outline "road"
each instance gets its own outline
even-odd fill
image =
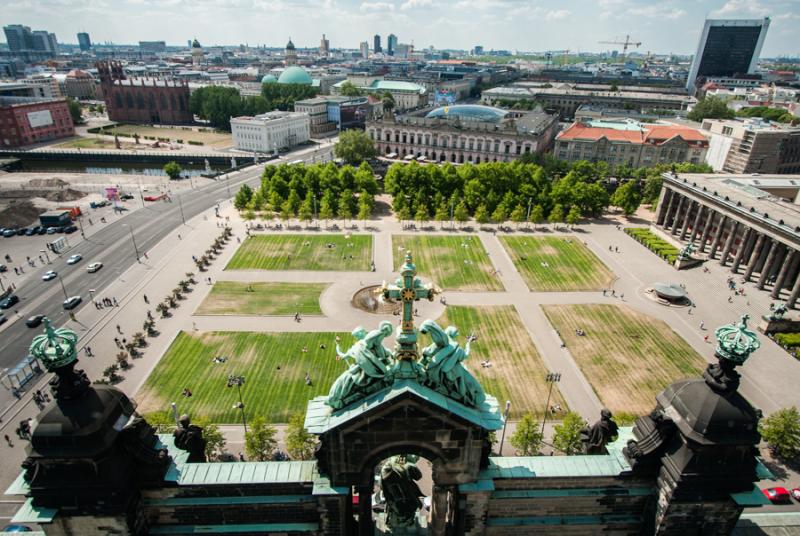
[[[32,337],[41,331],[30,329],[24,323],[27,317],[37,314],[46,314],[57,327],[67,322],[69,312],[61,306],[66,296],[80,295],[84,300],[74,311],[87,306],[92,307],[89,290],[93,288],[95,297],[102,297],[104,288],[137,262],[133,239],[140,254],[149,250],[167,235],[188,220],[228,198],[228,189],[233,196],[242,183],[247,183],[252,187],[258,186],[264,165],[259,165],[233,174],[229,179],[173,195],[173,203],[156,202],[106,226],[75,247],[63,253],[60,258],[50,253],[51,264],[42,265],[17,292],[21,303],[5,313],[11,323],[0,336],[0,368],[10,368],[27,356]],[[278,164],[296,160],[319,161],[330,153],[332,145],[324,145],[318,149],[298,154],[289,154],[278,160],[269,163]],[[64,288],[58,280],[43,281],[41,276],[47,270],[55,270],[62,279]],[[93,262],[102,262],[104,267],[94,274],[86,273],[86,266]],[[72,266],[66,264],[66,258],[75,253],[81,253],[83,260]]]

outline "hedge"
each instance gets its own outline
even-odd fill
[[[800,347],[800,333],[776,333],[774,336],[776,342],[780,345],[786,348],[791,348]]]
[[[659,237],[646,228],[625,228],[624,231],[633,238],[652,251],[667,262],[671,264],[675,262],[680,250],[670,243]]]
[[[201,141],[188,140],[188,142],[187,143],[191,145],[203,145],[205,144]]]

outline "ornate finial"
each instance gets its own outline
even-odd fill
[[[39,359],[44,365],[48,371],[53,372],[65,366],[77,361],[76,347],[78,338],[74,331],[64,328],[54,329],[51,325],[50,321],[46,316],[43,321],[45,327],[44,333],[36,336],[33,340],[30,347],[30,354]]]
[[[761,345],[755,332],[747,328],[747,321],[750,316],[746,314],[741,317],[740,323],[724,325],[715,330],[715,336],[717,340],[716,353],[720,358],[723,358],[731,362],[735,365],[742,365],[748,358],[751,353],[758,349]]]

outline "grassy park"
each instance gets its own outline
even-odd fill
[[[576,362],[605,406],[615,413],[625,412],[640,415],[650,412],[655,404],[655,395],[676,379],[699,376],[706,362],[677,334],[664,322],[638,312],[626,306],[598,304],[580,305],[544,305],[543,309],[551,324],[557,329]],[[576,334],[578,329],[585,331],[583,337]]]
[[[230,133],[215,130],[207,127],[202,130],[196,128],[175,126],[176,127],[156,127],[144,125],[120,124],[112,127],[104,128],[103,133],[108,136],[133,137],[134,133],[142,137],[146,136],[156,138],[169,138],[171,142],[180,140],[184,143],[192,142],[213,148],[225,148],[233,145],[232,137]],[[152,143],[152,140],[141,139],[139,143]]]
[[[395,268],[403,263],[406,250],[410,249],[414,256],[414,261],[422,277],[429,279],[437,286],[446,290],[473,291],[498,291],[504,289],[497,276],[492,274],[493,266],[480,240],[476,235],[458,236],[402,235],[393,235],[392,240]]]
[[[531,411],[540,417],[545,409],[549,385],[544,381],[547,370],[514,306],[490,306],[476,307],[448,306],[444,315],[436,321],[443,327],[453,324],[459,329],[459,341],[463,348],[467,336],[474,333],[478,338],[471,344],[470,357],[465,363],[482,385],[486,393],[495,396],[502,407],[507,399],[512,401],[511,419],[519,419],[524,412]],[[565,411],[567,407],[556,386],[553,390],[551,405],[559,403]],[[423,334],[421,344],[426,345],[431,341]],[[485,360],[491,362],[491,367],[485,368],[480,364]]]
[[[307,401],[315,396],[327,394],[333,382],[346,368],[344,362],[335,360],[335,332],[298,333],[209,332],[193,333],[180,332],[138,393],[139,412],[148,413],[169,409],[170,402],[176,402],[179,413],[188,413],[195,417],[203,416],[216,423],[238,423],[241,418],[239,410],[232,407],[239,401],[236,389],[226,387],[226,380],[229,374],[244,375],[246,380],[242,393],[248,417],[263,416],[270,422],[286,423],[291,413],[305,410]],[[341,333],[342,346],[349,346],[353,339],[350,334]],[[307,371],[312,376],[312,386],[307,386],[303,380]],[[218,356],[228,357],[225,363],[214,363],[213,359]],[[185,388],[192,392],[191,398],[180,395]]]
[[[615,275],[579,240],[570,236],[536,237],[511,237],[501,236],[501,242],[531,291],[574,291],[599,290],[609,287]]]
[[[327,284],[317,283],[247,282],[218,281],[196,311],[196,315],[292,315],[297,312],[307,315],[321,315],[319,299]]]
[[[245,239],[227,266],[225,270],[296,270],[369,271],[372,258],[372,235],[284,235],[263,235],[251,236]]]

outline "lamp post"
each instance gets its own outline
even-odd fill
[[[49,256],[46,249],[42,249],[41,251],[40,249],[40,253],[44,253],[48,264],[51,264],[51,262],[49,258]]]
[[[553,386],[556,383],[560,382],[561,377],[561,373],[547,373],[546,378],[546,382],[550,384],[545,410],[543,414],[543,420],[541,430],[542,435],[544,432],[545,425],[547,413],[549,410],[550,404],[549,404],[551,397]]]
[[[180,427],[178,413],[176,403],[172,402],[170,405],[173,417],[175,421],[176,426]]]
[[[63,281],[63,280],[60,274],[58,274],[58,278],[63,292],[65,297],[65,300],[69,298],[68,297]]]
[[[179,200],[179,204],[181,216],[183,223],[183,225],[186,225],[186,223],[182,205],[182,199],[179,194],[175,195],[177,196]]]
[[[79,223],[81,236],[85,239],[86,237],[84,231],[84,229],[82,223],[82,216],[79,216],[76,218],[78,222]]]
[[[503,428],[501,438],[500,446],[498,454],[502,456],[502,451],[506,432],[506,428],[511,404],[510,400],[507,400],[505,405],[504,418]]]
[[[530,217],[532,201],[532,198],[529,198],[528,206],[527,210],[526,223],[528,224],[527,227],[530,228]]]
[[[135,238],[133,233],[132,226],[131,226],[127,224],[123,224],[126,225],[129,229],[129,230],[136,256],[137,262],[141,262],[139,253],[137,245],[135,241]]]
[[[239,375],[229,374],[227,381],[227,385],[229,388],[235,386],[237,389],[239,401],[238,405],[234,406],[240,409],[242,418],[243,426],[245,434],[247,433],[247,426],[245,412],[245,406],[242,399],[241,390],[241,386],[245,383],[245,379],[243,375]]]
[[[96,291],[96,289],[91,288],[87,290],[90,294],[90,297],[91,301],[95,301],[93,299],[94,294]]]

